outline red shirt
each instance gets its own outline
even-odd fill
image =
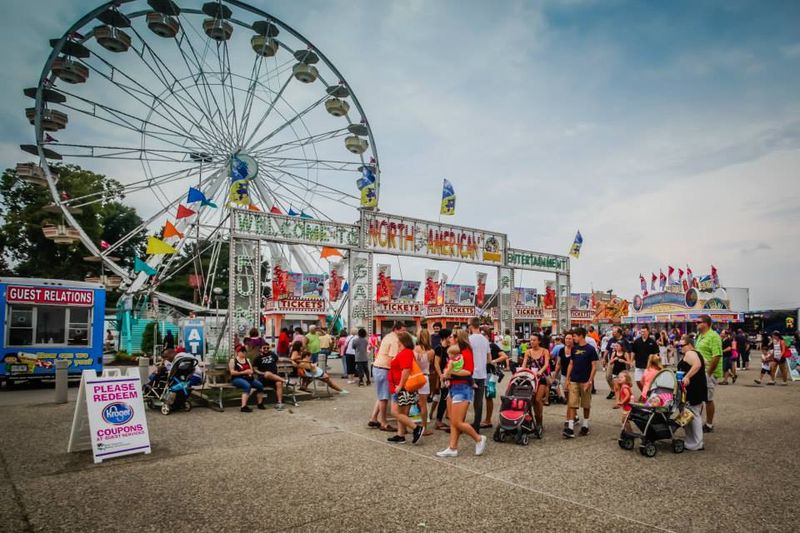
[[[474,371],[474,364],[473,353],[471,348],[467,348],[462,351],[462,356],[464,361],[463,370],[468,370],[471,376]],[[462,384],[469,384],[471,381],[464,376],[455,376],[450,380],[451,385]]]
[[[289,338],[287,334],[283,332],[281,332],[278,339],[276,350],[278,354],[288,354],[290,346],[289,345]]]
[[[389,372],[389,377],[390,393],[394,394],[402,378],[402,374],[403,370],[412,368],[414,357],[414,353],[412,349],[404,348],[391,360]]]

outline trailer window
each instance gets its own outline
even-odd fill
[[[63,307],[49,306],[37,306],[36,334],[35,338],[37,344],[66,344],[66,316],[67,308]]]
[[[9,345],[31,345],[33,342],[33,308],[30,306],[14,305],[10,306],[9,335]]]
[[[75,346],[87,346],[89,343],[89,327],[90,309],[86,308],[69,308],[69,319],[68,344]]]

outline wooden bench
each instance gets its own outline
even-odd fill
[[[202,399],[206,401],[209,407],[220,412],[224,412],[224,404],[223,402],[224,390],[229,389],[236,389],[236,387],[229,382],[229,374],[227,369],[207,369],[204,375],[204,379],[202,384],[199,388],[199,394]],[[217,397],[216,402],[208,400],[203,394],[206,389],[217,390]]]

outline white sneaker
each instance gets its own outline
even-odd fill
[[[457,449],[452,449],[448,447],[448,448],[445,449],[436,453],[436,456],[443,458],[450,457],[457,457],[458,453]]]
[[[349,394],[349,391],[344,389],[342,389],[339,393],[339,395],[345,395]]]
[[[487,437],[485,436],[481,436],[479,441],[475,446],[475,456],[479,456],[483,454],[485,450],[487,442]]]

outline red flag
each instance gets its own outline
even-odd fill
[[[684,272],[683,270],[679,268],[678,271],[679,276],[679,280],[683,278],[684,274]]]
[[[672,266],[668,266],[668,272],[667,277],[672,276],[672,275],[674,272],[674,268]]]
[[[176,218],[179,219],[186,218],[196,214],[196,212],[186,207],[181,204],[179,204]]]
[[[100,244],[100,248],[103,250],[110,248],[110,244],[106,241],[105,240],[101,240],[99,244]]]
[[[280,209],[276,206],[274,206],[270,208],[270,213],[282,215],[283,214]]]
[[[655,273],[652,273],[651,281],[654,282],[656,282],[658,278],[657,277]]]

